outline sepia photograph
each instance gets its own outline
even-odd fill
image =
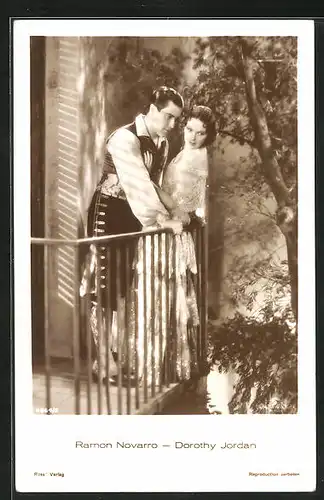
[[[297,111],[297,37],[31,37],[31,196],[33,392],[35,412],[68,414],[197,413],[209,414],[248,413],[296,413],[297,409]]]
[[[297,407],[297,112],[297,37],[31,37],[31,195],[33,394],[35,412],[50,414],[155,414],[297,413]]]
[[[310,491],[314,486],[316,470],[315,412],[314,73],[313,22],[282,21],[142,20],[72,20],[16,21],[14,34],[15,397],[17,457],[16,470],[18,491],[76,492],[131,491]],[[142,472],[154,462],[157,466],[148,478]],[[170,471],[162,477],[159,471],[166,462]],[[196,475],[198,461],[205,474]],[[127,469],[127,485],[121,473]]]

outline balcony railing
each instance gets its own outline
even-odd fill
[[[50,414],[60,413],[75,414],[139,414],[156,412],[160,403],[179,387],[184,387],[201,375],[206,365],[207,281],[207,226],[200,226],[190,232],[194,245],[197,267],[197,272],[193,273],[187,269],[182,277],[178,271],[181,262],[179,236],[164,230],[158,230],[101,237],[70,240],[31,238],[32,250],[41,252],[44,265],[44,308],[39,312],[44,319],[44,363],[33,368],[34,400],[34,412]],[[72,355],[68,361],[60,362],[52,356],[50,347],[54,337],[52,303],[49,292],[53,293],[53,274],[55,291],[70,309],[73,327],[71,333]],[[181,319],[181,308],[187,307],[186,302],[180,302],[190,288],[198,308],[198,320],[195,324],[190,319],[185,326],[187,335],[179,334],[179,323]],[[98,335],[94,342],[94,329]],[[182,288],[182,296],[179,292],[179,284]]]

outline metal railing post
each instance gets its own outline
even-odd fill
[[[208,228],[207,223],[202,229],[202,316],[201,314],[202,321],[202,325],[201,330],[203,346],[202,352],[203,362],[205,366],[207,362],[208,336],[208,330],[207,332],[208,324]]]
[[[45,372],[45,395],[47,409],[51,408],[52,371],[50,354],[49,291],[48,273],[52,247],[71,246],[74,253],[73,271],[74,275],[74,299],[71,303],[73,323],[72,343],[73,357],[73,370],[74,414],[93,413],[92,386],[92,345],[96,344],[98,368],[97,398],[98,414],[106,413],[103,409],[102,394],[106,395],[107,413],[129,414],[140,409],[142,402],[148,403],[149,395],[153,398],[172,382],[181,382],[184,363],[183,340],[177,329],[178,317],[178,286],[182,285],[188,290],[188,278],[179,274],[178,263],[178,236],[163,230],[154,230],[143,233],[134,233],[70,240],[64,239],[32,238],[32,244],[44,246],[44,265],[45,277],[44,298]],[[199,313],[198,354],[201,367],[206,361],[207,349],[207,293],[208,235],[206,226],[193,231],[194,235],[198,273],[194,277]],[[82,310],[85,311],[86,367],[81,364],[80,353],[80,307],[81,303],[80,290],[80,244],[89,247],[89,258],[93,247],[97,248],[94,281],[96,288],[96,303],[93,310],[91,295],[94,291],[89,279]],[[113,408],[111,389],[112,350],[116,351],[117,377],[116,400],[117,408]],[[116,299],[117,332],[113,331],[112,299]],[[94,272],[93,263],[87,258],[85,265],[85,274],[88,278]],[[90,320],[94,322],[98,337],[94,339]],[[139,303],[143,308],[143,318],[139,317]],[[87,403],[86,408],[80,408],[85,399]],[[106,381],[104,389],[101,382],[105,376]],[[136,384],[130,383],[133,376]],[[100,260],[106,258],[105,265]]]
[[[155,288],[155,274],[156,270],[155,261],[155,236],[151,234],[150,238],[151,250],[150,254],[151,258],[151,271],[150,275],[151,283],[151,291],[150,295],[151,301],[151,318],[150,327],[151,357],[150,361],[151,373],[150,375],[151,379],[151,396],[154,397],[155,395],[155,323],[155,302],[157,294]]]
[[[130,269],[129,248],[126,242],[125,253],[125,307],[124,316],[125,332],[124,345],[126,342],[126,357],[127,379],[127,414],[131,414],[131,384],[130,380],[131,374],[131,369],[130,364],[131,360],[130,353],[130,340],[129,317],[130,310],[129,303],[130,294],[129,287],[129,279]]]
[[[111,346],[112,324],[112,314],[110,301],[111,297],[111,249],[109,245],[107,246],[106,255],[107,262],[106,267],[106,312],[105,316],[106,326],[106,386],[106,393],[107,413],[111,414],[112,407],[111,409],[110,387],[110,370]]]
[[[178,349],[177,328],[177,271],[177,252],[176,235],[173,235],[172,240],[172,306],[171,304],[172,311],[171,318],[172,326],[171,324],[172,338],[172,345],[174,348],[173,356],[172,357],[173,361],[172,374],[172,382],[175,383],[177,378]]]
[[[144,396],[144,403],[147,403],[148,397],[148,384],[147,375],[148,377],[147,364],[148,355],[147,348],[147,289],[147,275],[146,271],[147,267],[147,244],[146,240],[147,236],[144,236],[143,239],[143,296],[144,308],[143,306],[144,318],[143,324],[144,330],[143,334],[144,352],[143,368]]]
[[[134,351],[135,365],[135,407],[137,411],[140,405],[139,390],[139,382],[140,384],[139,375],[139,353],[138,344],[139,340],[138,329],[138,286],[139,286],[138,279],[138,270],[136,265],[134,275],[134,311],[135,309],[134,320],[135,324],[134,326],[135,332],[134,347],[135,353]],[[136,245],[134,262],[137,263],[138,259],[138,246],[141,239],[136,240]]]
[[[75,413],[80,415],[80,324],[79,320],[80,314],[80,299],[79,288],[80,284],[79,277],[79,247],[77,244],[74,248],[74,274],[76,278],[74,281],[74,299],[73,322],[73,350],[74,372],[75,394]]]
[[[91,305],[90,294],[86,292],[85,297],[85,307],[86,329],[86,340],[87,362],[87,409],[88,415],[92,413],[91,389],[92,383],[92,333],[90,325]],[[88,258],[86,258],[86,271],[87,281],[89,284],[90,276],[90,261],[89,263],[90,254],[88,254]]]
[[[47,412],[51,407],[51,367],[50,348],[49,325],[49,271],[49,265],[51,252],[51,248],[46,244],[44,246],[44,345],[45,367],[45,374],[46,396],[46,404]]]
[[[121,261],[120,248],[118,247],[113,249],[116,254],[116,282],[115,287],[116,291],[117,307],[116,315],[117,323],[117,380],[118,389],[117,390],[117,398],[118,414],[122,414],[122,346],[121,323],[120,318],[121,296],[121,285],[120,281],[121,267]]]
[[[170,236],[167,232],[165,235],[165,256],[166,260],[165,265],[165,291],[166,289],[165,298],[165,307],[166,321],[165,358],[165,383],[166,387],[169,387],[170,379],[170,338],[171,332],[170,309],[170,281],[169,277],[170,271]]]
[[[159,354],[158,358],[159,380],[159,392],[162,392],[163,362],[163,345],[165,340],[164,337],[164,326],[166,322],[167,317],[164,318],[163,315],[163,298],[164,280],[162,270],[162,261],[163,257],[162,252],[162,235],[160,234],[156,237],[158,237],[158,268],[157,268],[159,287],[158,302],[159,306],[158,313],[158,326],[159,330],[158,339]],[[167,311],[165,309],[164,314],[167,316]],[[165,259],[168,259],[167,255],[165,255]]]

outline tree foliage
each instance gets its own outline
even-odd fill
[[[193,86],[186,88],[185,96],[189,106],[194,103],[204,104],[212,108],[216,117],[218,137],[216,147],[221,154],[225,144],[245,146],[245,157],[240,157],[227,179],[219,179],[218,199],[224,208],[227,222],[225,238],[233,245],[245,246],[246,252],[235,252],[224,279],[229,285],[227,299],[236,310],[243,305],[246,313],[240,313],[220,324],[210,321],[210,355],[212,364],[217,362],[223,371],[234,369],[239,377],[230,406],[231,412],[245,413],[249,407],[253,413],[292,413],[297,411],[297,347],[296,326],[297,304],[297,73],[296,66],[297,46],[296,39],[291,37],[218,37],[197,39],[194,66],[198,73],[197,79]],[[271,244],[282,233],[287,249],[287,260],[279,260],[271,249]],[[276,204],[276,210],[268,208],[267,200]]]
[[[277,207],[275,222],[287,241],[288,265],[291,288],[292,309],[297,315],[297,129],[297,80],[296,65],[297,43],[294,37],[217,37],[197,39],[194,67],[198,72],[197,80],[194,85],[186,88],[185,96],[190,106],[194,102],[210,106],[216,114],[218,137],[229,138],[230,142],[249,146],[248,162],[250,167],[246,170],[246,180],[254,193],[261,195],[267,194],[274,197]],[[217,146],[222,147],[221,140]]]
[[[290,309],[283,309],[277,315],[273,310],[269,302],[260,315],[249,318],[238,313],[232,319],[228,320],[218,327],[211,325],[210,332],[210,363],[217,363],[220,373],[235,370],[238,376],[238,380],[234,388],[234,394],[229,404],[230,413],[245,413],[249,410],[253,413],[297,413],[297,341],[294,318]]]
[[[182,70],[184,64],[187,58],[179,48],[175,47],[166,55],[158,50],[149,48],[148,44],[144,44],[142,38],[128,37],[119,37],[111,43],[107,56],[107,68],[105,72],[104,77],[106,84],[113,86],[116,95],[121,117],[125,120],[125,116],[129,117],[130,121],[137,113],[145,111],[148,102],[148,98],[153,89],[161,85],[165,85],[178,88],[181,82]]]
[[[296,62],[297,48],[296,39],[291,37],[252,37],[244,41],[248,47],[256,89],[257,97],[265,114],[272,142],[271,147],[280,165],[285,182],[295,195],[296,178],[297,138],[297,66]],[[187,89],[186,95],[189,104],[194,101],[210,106],[214,111],[217,121],[217,130],[219,135],[230,137],[231,141],[251,145],[251,155],[256,152],[257,148],[254,125],[249,112],[246,88],[246,79],[242,65],[242,39],[238,37],[214,37],[206,39],[198,39],[195,51],[195,59],[194,68],[199,71],[195,84]],[[255,168],[260,183],[262,179],[260,168]],[[254,154],[251,159],[254,164],[258,161]]]

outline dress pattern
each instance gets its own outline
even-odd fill
[[[192,235],[189,231],[185,231],[180,235],[176,235],[174,239],[173,253],[175,251],[175,263],[172,270],[176,293],[175,301],[176,319],[176,340],[175,344],[176,360],[176,372],[179,380],[187,380],[198,373],[198,367],[196,337],[196,329],[199,324],[199,315],[196,294],[193,282],[193,275],[197,275],[197,266],[194,241]],[[194,149],[184,148],[169,165],[163,179],[162,187],[173,199],[178,207],[185,213],[194,214],[199,217],[205,213],[206,195],[206,184],[208,172],[207,148]]]

